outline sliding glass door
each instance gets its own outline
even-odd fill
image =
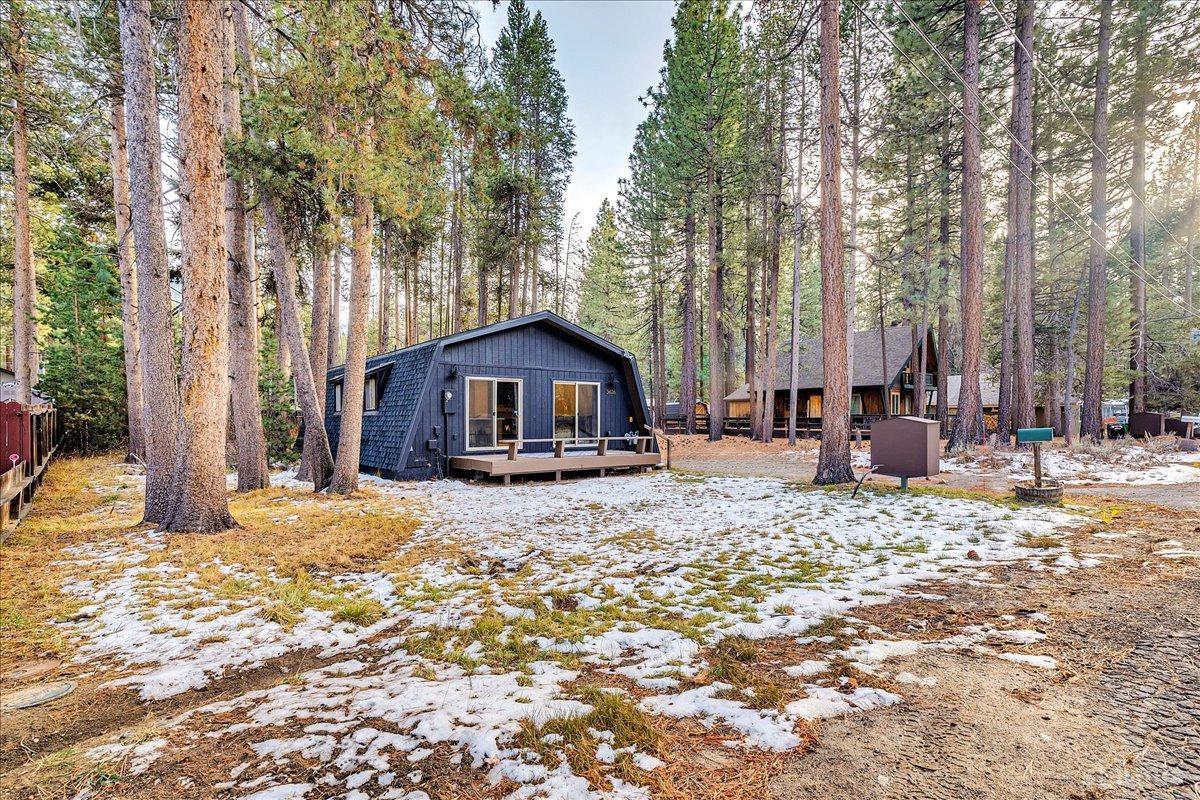
[[[569,444],[578,445],[594,444],[599,430],[599,383],[554,381],[554,438],[564,440]]]
[[[467,378],[467,449],[486,449],[500,447],[507,443],[521,438],[521,381],[516,379],[482,378]]]

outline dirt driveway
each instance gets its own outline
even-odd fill
[[[1067,498],[1106,505],[1117,513],[1105,530],[1085,533],[1072,542],[1074,549],[1101,562],[1094,568],[1061,573],[1012,568],[990,570],[994,580],[984,587],[961,583],[925,587],[937,600],[912,598],[856,615],[894,637],[938,641],[968,626],[1000,622],[1015,615],[1039,614],[1046,652],[1058,665],[1049,671],[958,650],[927,649],[885,662],[888,673],[921,676],[921,682],[904,685],[905,704],[822,722],[816,744],[803,757],[790,759],[770,784],[771,795],[782,800],[884,798],[1200,798],[1200,558],[1158,555],[1169,551],[1200,553],[1200,483],[1167,486],[1109,485],[1067,487]],[[688,442],[675,450],[675,467],[699,473],[761,475],[809,481],[815,471],[816,443],[755,445],[738,440],[716,445]],[[1012,479],[947,473],[915,485],[1008,492]]]

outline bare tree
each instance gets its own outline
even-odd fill
[[[1080,436],[1100,440],[1102,432],[1101,410],[1105,353],[1104,337],[1107,311],[1106,184],[1108,133],[1109,54],[1111,35],[1112,0],[1101,0],[1101,13],[1099,23],[1093,132],[1090,247],[1088,261],[1089,268],[1087,320],[1088,336],[1080,430]]]
[[[169,279],[162,200],[161,149],[155,73],[155,53],[151,29],[149,0],[118,0],[125,93],[127,145],[131,174],[138,178],[131,182],[132,224],[135,244],[146,457],[145,520],[161,523],[167,518],[174,479],[176,445],[179,438],[180,395],[176,374]]]
[[[959,402],[948,442],[948,451],[967,450],[983,441],[982,409],[979,384],[982,341],[982,293],[983,229],[981,203],[981,138],[979,124],[979,43],[980,8],[977,2],[966,2],[965,7],[964,36],[963,97],[964,130],[963,135],[961,253],[960,295],[962,334],[962,364]]]
[[[118,263],[122,293],[122,324],[126,386],[128,437],[128,450],[131,458],[144,462],[146,457],[143,421],[143,391],[140,358],[140,338],[135,254],[131,218],[130,180],[126,138],[123,90],[114,94],[110,115],[110,166],[113,178],[113,197]],[[114,77],[115,88],[121,87],[123,83],[118,72]]]
[[[366,356],[366,320],[369,302],[372,239],[374,214],[372,198],[360,189],[355,192],[352,225],[352,255],[350,285],[350,302],[347,353],[343,378],[343,408],[338,444],[338,451],[330,491],[345,494],[353,492],[358,485]],[[362,139],[364,148],[370,147],[372,132],[369,123]]]
[[[257,282],[252,233],[253,224],[247,209],[245,185],[240,178],[230,175],[225,179],[224,198],[226,213],[225,241],[227,277],[229,292],[229,335],[230,343],[231,407],[237,454],[238,491],[249,491],[268,487],[270,483],[259,387],[257,295]],[[235,15],[246,13],[240,0],[223,0],[223,35],[222,54],[224,77],[222,133],[227,141],[236,141],[242,138],[241,97],[242,70],[237,69]]]
[[[166,531],[217,532],[236,525],[229,512],[225,478],[225,438],[229,401],[229,367],[228,290],[225,257],[224,181],[225,171],[221,126],[222,108],[222,71],[213,67],[221,63],[224,38],[224,3],[187,0],[179,3],[178,63],[180,174],[181,271],[183,280],[182,423],[177,451],[175,492],[165,527]]]
[[[30,234],[30,170],[28,153],[27,90],[26,76],[27,62],[27,32],[18,9],[14,8],[8,19],[11,44],[6,48],[13,76],[14,115],[13,122],[14,276],[13,280],[14,364],[18,401],[30,404],[37,373],[34,331],[34,311],[36,303],[36,278],[33,264]]]
[[[844,253],[842,229],[839,70],[839,0],[820,0],[820,103],[821,185],[820,230],[822,302],[823,393],[822,432],[818,464],[814,482],[818,484],[832,484],[853,481],[849,444],[849,388]]]

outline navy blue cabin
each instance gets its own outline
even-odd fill
[[[360,462],[362,470],[397,479],[426,479],[462,470],[507,476],[511,473],[555,473],[571,470],[654,465],[658,459],[640,378],[634,355],[550,312],[543,311],[371,357],[367,360]],[[336,453],[343,403],[344,364],[328,371],[325,426]]]

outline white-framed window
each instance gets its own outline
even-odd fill
[[[900,415],[901,411],[901,394],[899,390],[893,389],[890,393],[890,407],[892,415]]]
[[[342,414],[343,406],[343,383],[340,381],[333,383],[333,407],[334,413]]]
[[[851,400],[851,415],[863,415],[863,398],[861,393],[852,393]]]
[[[465,416],[467,450],[493,449],[522,438],[523,419],[522,380],[513,378],[467,377],[466,382],[467,412]]]
[[[577,445],[595,444],[600,427],[599,391],[600,384],[596,382],[554,381],[554,439],[565,440],[568,444]]]
[[[377,389],[378,385],[375,377],[367,377],[364,382],[363,405],[364,412],[373,412],[377,410],[378,406],[378,394]]]

